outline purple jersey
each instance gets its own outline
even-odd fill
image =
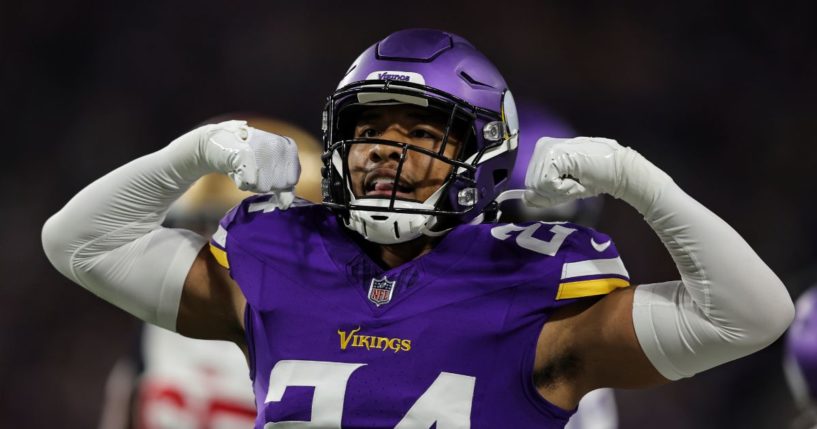
[[[227,267],[248,300],[245,317],[252,380],[258,413],[255,428],[430,428],[552,428],[562,428],[572,413],[543,400],[534,386],[532,374],[536,343],[542,327],[556,308],[628,285],[628,274],[608,236],[570,223],[460,225],[447,233],[430,253],[388,271],[372,261],[330,211],[320,205],[297,205],[285,211],[275,210],[264,195],[246,199],[224,218],[210,246],[217,260]]]

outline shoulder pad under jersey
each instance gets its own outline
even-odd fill
[[[230,268],[228,253],[228,236],[231,230],[240,225],[247,225],[263,217],[268,220],[273,218],[278,219],[282,222],[287,222],[287,218],[297,219],[302,216],[299,209],[314,207],[312,203],[298,197],[286,211],[278,209],[274,194],[262,194],[250,196],[228,211],[219,223],[217,230],[210,239],[210,250],[218,263],[226,268]]]

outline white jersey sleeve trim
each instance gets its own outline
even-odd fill
[[[561,279],[563,281],[574,278],[587,276],[604,275],[615,275],[629,278],[629,275],[620,257],[615,258],[587,260],[578,262],[565,263],[563,267]]]
[[[228,232],[223,226],[219,225],[216,232],[212,235],[211,240],[223,249],[226,249],[226,241]]]

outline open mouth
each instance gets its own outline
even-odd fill
[[[415,188],[403,180],[395,181],[395,176],[393,171],[384,171],[383,170],[370,172],[366,177],[364,184],[364,197],[369,198],[391,198],[392,194],[396,189],[395,197],[399,199],[412,200],[414,199],[413,193]]]

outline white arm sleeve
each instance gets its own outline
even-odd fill
[[[785,287],[779,279],[740,236],[725,222],[685,193],[670,180],[650,200],[650,204],[642,205],[644,217],[668,249],[681,275],[682,281],[642,285],[636,288],[633,306],[633,321],[638,341],[649,360],[664,377],[671,380],[683,378],[752,353],[769,345],[781,335],[792,321],[794,314],[793,304]]]
[[[672,380],[686,377],[762,349],[781,335],[793,320],[794,308],[785,286],[740,236],[729,225],[682,191],[671,178],[635,151],[609,139],[587,137],[556,139],[544,137],[538,141],[526,176],[525,200],[532,205],[546,206],[576,198],[592,196],[604,192],[627,202],[640,212],[668,249],[681,275],[681,281],[639,286],[635,292],[632,313],[636,336],[644,352],[655,368],[665,377]]]
[[[99,296],[147,322],[174,330],[183,283],[195,257],[207,240],[190,231],[162,228],[160,225],[169,206],[201,174],[192,168],[180,173],[174,169],[172,158],[166,149],[138,159],[115,170],[85,188],[62,209],[47,221],[42,232],[44,250],[51,263],[65,276]]]
[[[197,179],[205,174],[216,171],[227,173],[242,189],[290,195],[300,173],[296,144],[290,139],[250,128],[242,121],[230,121],[219,124],[204,126],[183,135],[161,150],[133,161],[113,171],[86,187],[45,223],[42,233],[43,246],[48,259],[62,274],[99,296],[147,322],[174,330],[184,281],[197,254],[206,242],[204,238],[190,231],[164,228],[160,226],[170,205]],[[290,197],[277,201],[293,201]],[[281,209],[289,203],[282,202]]]

